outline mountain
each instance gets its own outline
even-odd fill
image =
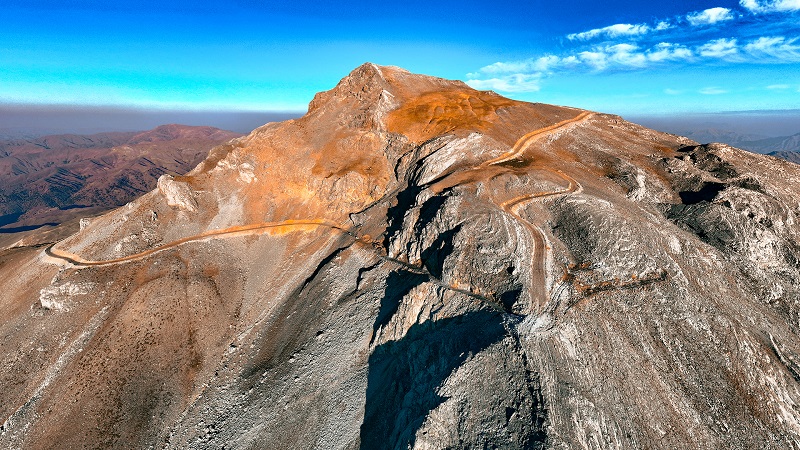
[[[775,151],[768,153],[768,155],[777,157],[800,165],[800,149],[795,151]]]
[[[680,134],[698,142],[714,142],[723,143],[757,153],[774,155],[795,162],[798,157],[791,152],[800,152],[800,133],[790,136],[768,137],[756,135],[743,134],[732,131],[712,128],[707,129],[691,130],[686,130],[680,133]]]
[[[76,217],[95,214],[123,205],[155,187],[156,179],[163,174],[185,174],[205,158],[210,148],[239,136],[235,133],[210,127],[194,127],[179,125],[164,125],[146,132],[123,132],[88,135],[56,135],[0,142],[0,220],[0,234],[37,228],[44,225],[56,225]]]
[[[796,152],[800,151],[800,132],[791,136],[771,138],[749,142],[744,142],[743,146],[748,149],[761,153],[786,152]]]
[[[719,144],[700,145],[686,138],[654,131],[613,116],[565,107],[515,101],[453,81],[413,74],[398,68],[365,64],[313,99],[305,117],[260,127],[245,137],[217,147],[186,176],[161,175],[155,189],[124,206],[83,224],[81,232],[48,246],[17,247],[0,252],[0,368],[0,443],[7,448],[621,448],[797,448],[800,442],[800,211],[797,204],[800,166]]]
[[[723,143],[740,148],[751,150],[752,149],[744,147],[744,143],[748,143],[766,139],[766,136],[754,134],[745,134],[730,130],[715,128],[705,128],[701,129],[696,129],[684,130],[678,133],[698,142],[707,143],[714,142]]]

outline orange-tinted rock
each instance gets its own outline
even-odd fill
[[[304,118],[264,126],[245,137],[216,148],[193,171],[86,225],[72,236],[48,248],[22,247],[0,253],[0,301],[2,445],[9,447],[328,448],[789,448],[800,438],[799,267],[800,212],[797,207],[800,166],[716,144],[700,146],[686,138],[655,132],[609,115],[510,100],[454,82],[365,63],[329,91],[317,95]]]

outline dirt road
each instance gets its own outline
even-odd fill
[[[60,259],[79,266],[99,266],[123,263],[141,259],[146,257],[178,246],[189,242],[200,241],[211,238],[217,238],[250,235],[270,232],[309,231],[322,227],[326,227],[350,234],[348,229],[331,221],[323,219],[313,219],[309,220],[291,220],[244,225],[210,231],[176,240],[138,253],[118,258],[106,260],[87,260],[75,254],[56,248],[54,243],[44,250],[48,256]]]
[[[286,232],[311,231],[321,227],[326,227],[351,236],[359,240],[347,227],[325,219],[310,219],[306,220],[291,220],[243,225],[210,231],[176,240],[138,253],[118,258],[105,260],[87,260],[75,254],[59,249],[53,244],[45,249],[47,255],[78,266],[101,266],[119,264],[137,260],[191,242],[200,241],[211,238],[222,238],[274,232],[279,233]],[[531,231],[534,249],[531,267],[531,291],[532,303],[538,311],[549,299],[546,279],[548,254],[544,232],[539,226],[528,221],[519,214],[519,210],[528,202],[555,196],[571,194],[581,189],[580,184],[573,178],[562,171],[533,165],[529,167],[550,171],[568,182],[568,187],[559,190],[526,194],[495,205],[511,215]],[[493,159],[484,162],[469,171],[456,174],[432,185],[431,189],[436,192],[453,185],[478,181],[477,174],[483,173],[479,178],[485,178],[490,166],[497,166],[521,157],[536,140],[546,137],[567,126],[588,120],[594,114],[585,110],[573,118],[530,132],[519,138],[510,151]]]
[[[519,210],[529,201],[538,200],[550,197],[575,193],[581,189],[580,184],[570,176],[561,171],[546,169],[558,175],[569,183],[567,187],[561,190],[546,192],[539,192],[520,196],[499,204],[500,208],[508,213],[530,230],[534,247],[531,262],[531,284],[530,288],[532,304],[536,312],[541,311],[550,298],[547,279],[547,264],[549,256],[546,238],[543,230],[537,225],[525,219],[519,214]]]

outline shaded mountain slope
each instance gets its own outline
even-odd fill
[[[517,102],[458,83],[366,63],[313,101],[304,118],[263,126],[248,136],[213,149],[206,160],[184,177],[161,176],[157,188],[53,246],[10,249],[0,254],[0,301],[2,445],[10,447],[323,448],[800,448],[800,298],[798,166],[719,144],[705,145],[629,123],[614,116],[555,106]]]

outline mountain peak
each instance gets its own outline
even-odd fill
[[[383,91],[390,91],[392,88],[384,76],[384,72],[381,67],[371,63],[365,63],[355,69],[346,76],[340,80],[334,88],[328,91],[317,93],[309,105],[308,112],[312,113],[322,108],[328,103],[332,102],[337,103],[341,100],[356,100],[359,104],[367,106],[378,101],[380,96]]]
[[[176,124],[164,124],[150,130],[144,131],[137,134],[131,138],[128,144],[135,144],[149,142],[157,142],[170,141],[178,139],[192,140],[197,139],[213,139],[221,141],[225,140],[229,140],[239,136],[240,134],[208,126],[195,126]]]
[[[249,448],[684,448],[794,448],[800,434],[798,374],[800,370],[800,250],[799,165],[718,145],[699,146],[685,138],[650,130],[613,116],[571,108],[514,101],[451,81],[369,64],[359,67],[329,91],[318,95],[304,118],[265,126],[246,137],[216,148],[200,169],[184,177],[163,176],[157,189],[85,225],[80,232],[45,249],[29,247],[0,255],[0,334],[7,352],[0,352],[3,421],[0,446],[11,448],[146,447]],[[69,189],[71,180],[58,173],[53,178]]]
[[[346,76],[331,90],[318,93],[309,105],[309,112],[314,112],[328,102],[345,98],[354,100],[363,107],[373,106],[383,101],[385,107],[387,103],[398,104],[412,99],[427,92],[436,91],[451,91],[456,90],[475,91],[461,81],[451,80],[425,75],[415,74],[397,66],[380,66],[373,63],[365,63],[355,69]]]

